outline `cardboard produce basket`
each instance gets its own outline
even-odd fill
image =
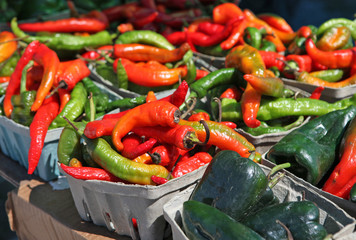
[[[273,187],[273,191],[280,201],[280,202],[295,201],[300,200],[305,194],[305,199],[313,202],[320,208],[320,223],[325,227],[329,234],[333,234],[333,240],[348,240],[355,239],[355,232],[356,220],[330,200],[320,195],[312,189],[300,182],[296,181],[289,176],[285,176],[277,185]],[[183,203],[188,200],[195,186],[191,186],[191,187],[182,192],[164,205],[163,208],[164,217],[169,223],[172,229],[173,240],[188,240],[182,228],[182,213]],[[263,170],[267,175],[271,169],[265,166],[260,165]]]
[[[19,162],[20,165],[28,169],[28,153],[30,146],[30,140],[31,142],[29,127],[17,123],[5,116],[0,116],[0,150],[7,156],[13,160]],[[60,128],[52,129],[47,132],[39,162],[34,174],[46,181],[55,180],[60,174],[60,172],[57,163],[58,162],[57,151],[58,143],[60,135],[64,127]],[[111,100],[122,98],[120,96],[99,83],[96,83],[99,88],[108,95]]]
[[[205,171],[207,164],[194,171],[178,178],[173,179],[162,185],[156,186],[118,183],[94,180],[79,180],[74,178],[63,172],[66,175],[75,204],[77,210],[81,218],[85,221],[92,221],[95,225],[106,226],[110,231],[114,231],[120,235],[124,235],[129,236],[134,239],[157,240],[170,236],[169,227],[163,216],[163,210],[162,206],[175,196],[190,186],[195,186],[202,176]],[[133,225],[132,218],[136,218],[138,227],[137,230]]]

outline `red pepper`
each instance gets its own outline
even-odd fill
[[[10,118],[13,108],[11,101],[11,97],[15,94],[19,93],[21,78],[23,68],[27,65],[30,60],[32,60],[34,54],[41,43],[38,41],[32,41],[26,48],[24,52],[18,62],[12,75],[11,76],[8,86],[6,90],[5,97],[3,103],[4,112],[6,116]]]
[[[288,33],[292,33],[294,32],[292,28],[285,19],[280,16],[274,14],[265,13],[257,15],[257,17],[264,21],[272,27],[273,27],[281,31]]]
[[[210,73],[209,71],[204,70],[200,69],[196,69],[196,76],[195,80],[199,80],[200,78],[204,77]]]
[[[318,62],[312,60],[312,71],[327,70],[328,68],[328,67],[323,65]]]
[[[147,8],[143,8],[141,9],[140,9],[136,12],[133,15],[133,16],[128,19],[128,22],[132,23],[135,28],[136,29],[140,29],[146,25],[151,23],[155,20],[159,13],[156,10]]]
[[[59,65],[57,75],[54,81],[53,86],[57,87],[58,85],[63,84],[63,88],[67,89],[68,90],[72,90],[76,84],[84,78],[89,76],[90,75],[90,71],[86,64],[84,60],[80,59],[74,59],[76,60],[71,60],[63,62],[60,62]]]
[[[133,159],[151,150],[157,142],[157,140],[153,138],[148,138],[145,142],[139,135],[135,134],[128,134],[123,138],[122,142],[124,146],[123,151],[122,149],[121,155],[130,159]]]
[[[208,113],[204,112],[200,112],[196,113],[193,113],[188,119],[188,121],[195,121],[206,120],[210,120],[210,117]]]
[[[327,67],[332,69],[337,68],[347,68],[351,66],[352,59],[353,55],[353,50],[351,49],[356,49],[356,48],[345,49],[341,50],[329,51],[322,51],[317,48],[315,44],[311,38],[308,38],[305,42],[305,46],[307,53],[311,58],[312,60],[317,62]]]
[[[221,48],[224,50],[226,50],[230,49],[235,46],[238,42],[241,37],[242,39],[242,36],[248,24],[247,20],[243,19],[236,23],[235,23],[232,31],[230,35],[227,39],[220,43]]]
[[[285,65],[284,61],[286,61],[285,56],[279,53],[270,51],[265,51],[259,50],[259,54],[260,54],[266,66],[266,68],[277,67],[279,71],[282,71],[284,69]]]
[[[162,144],[155,147],[150,151],[150,155],[155,157],[156,160],[152,159],[151,160],[154,164],[158,164],[164,166],[168,166],[168,165],[171,161],[171,153],[170,155],[168,148],[169,150],[168,144]]]
[[[160,163],[157,163],[167,168],[167,170],[171,171],[175,164],[177,160],[189,153],[188,150],[185,150],[169,144],[163,144],[156,147],[151,151],[151,155],[153,155],[157,158],[160,159]]]
[[[117,29],[121,34],[128,31],[132,31],[134,30],[134,26],[130,23],[122,23],[118,25],[117,28]]]
[[[48,128],[51,123],[55,118],[58,114],[59,106],[57,95],[55,95],[45,100],[43,104],[38,109],[29,128],[30,132],[30,136],[31,140],[28,155],[28,174],[32,174],[35,170],[39,162]]]
[[[10,80],[10,76],[1,76],[0,79],[0,83],[3,83],[11,81]]]
[[[46,97],[50,91],[55,81],[60,61],[56,53],[56,52],[50,49],[44,44],[40,44],[37,48],[33,55],[33,60],[43,67],[44,72],[41,83],[37,91],[35,101],[31,107],[31,111],[37,111]]]
[[[115,60],[113,67],[115,72],[117,67],[117,62],[121,59],[121,62],[125,69],[128,76],[129,81],[130,81],[141,86],[151,87],[164,86],[168,86],[173,84],[179,81],[179,77],[184,77],[187,73],[186,69],[180,67],[167,70],[151,70],[141,66],[127,59],[121,58]]]
[[[93,33],[105,30],[108,26],[108,20],[104,14],[96,10],[94,10],[81,17],[77,18],[70,18],[46,21],[42,22],[26,23],[22,23],[18,25],[21,30],[31,32],[40,32],[44,31],[49,32],[88,32]]]
[[[166,38],[170,43],[174,45],[178,45],[182,44],[187,41],[187,36],[186,32],[181,31],[178,31],[171,33],[166,36]]]
[[[168,182],[169,181],[165,178],[160,177],[155,175],[153,175],[152,174],[151,179],[155,184],[160,185],[161,185]]]
[[[70,99],[70,97],[71,91],[67,89],[58,89],[58,93],[60,101],[60,104],[59,113],[61,112]]]
[[[238,88],[235,86],[233,87],[231,87],[227,89],[220,95],[220,99],[225,98],[234,99],[238,101],[240,101],[242,95],[242,91]]]
[[[353,53],[351,64],[350,69],[350,76],[354,75],[355,73],[356,75],[356,49],[352,49]]]
[[[202,32],[209,35],[212,35],[221,33],[224,29],[224,25],[216,23],[212,23],[211,21],[205,21],[198,24],[198,26],[197,31]]]
[[[323,190],[330,193],[335,195],[346,199],[349,194],[351,188],[356,181],[356,121],[355,117],[348,126],[341,142],[341,150],[340,148],[341,157],[339,162],[323,186]],[[350,188],[340,192],[344,187],[350,185]]]
[[[178,162],[172,172],[172,176],[175,178],[180,177],[199,168],[200,167],[211,162],[212,158],[212,157],[209,153],[205,152],[199,152],[193,155],[194,156],[184,158],[179,161]]]
[[[124,136],[134,128],[148,126],[146,127],[161,126],[167,126],[172,127],[176,126],[179,120],[180,116],[180,112],[178,108],[172,104],[168,102],[164,101],[156,101],[152,102],[143,104],[131,109],[123,116],[118,120],[113,130],[112,135],[113,144],[118,151],[122,151],[124,147],[121,140]]]
[[[105,58],[100,55],[99,52],[101,52],[103,54],[107,54],[108,57],[111,57],[112,55],[111,51],[113,50],[113,46],[111,45],[100,46],[97,50],[88,51],[82,54],[82,56],[84,59],[99,60],[104,60]]]
[[[195,131],[191,126],[177,125],[173,127],[158,126],[146,127],[135,127],[131,131],[140,136],[143,136],[147,138],[154,138],[158,140],[161,144],[164,143],[173,145],[182,149],[188,150],[193,148],[198,140],[195,134]]]
[[[294,61],[297,63],[298,67],[298,72],[307,71],[305,72],[310,72],[312,69],[312,60],[310,56],[308,55],[301,55],[289,54],[291,55],[287,55],[285,59],[287,60],[285,61]]]
[[[154,91],[150,91],[147,93],[146,100],[147,104],[148,102],[157,101],[157,99],[155,95]]]
[[[227,121],[221,121],[220,123],[230,128],[235,129],[237,128],[237,124],[233,122]]]
[[[214,23],[222,24],[226,24],[227,22],[233,18],[240,17],[238,16],[243,16],[243,12],[236,4],[232,3],[224,3],[217,5],[213,10],[213,19]]]
[[[161,63],[174,62],[178,61],[182,59],[184,55],[190,48],[189,44],[185,43],[180,46],[180,47],[173,50],[168,50],[160,48],[142,44],[114,44],[114,58],[125,58],[129,60],[138,62],[139,61],[148,61],[152,60],[157,61]]]
[[[121,182],[123,181],[109,172],[107,170],[98,168],[90,167],[73,167],[67,166],[62,163],[60,165],[64,172],[65,172],[72,177],[77,179],[86,180],[98,180],[114,182]]]
[[[324,87],[322,86],[318,86],[320,87],[315,88],[313,92],[312,92],[310,97],[308,98],[315,99],[320,99],[322,93],[324,89]]]
[[[174,12],[169,14],[160,12],[155,20],[155,23],[162,24],[173,28],[178,29],[182,28],[185,24],[193,22],[196,18],[202,15],[202,13],[200,9],[196,9],[192,8],[194,9],[190,9],[179,12]]]

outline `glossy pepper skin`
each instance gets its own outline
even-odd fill
[[[8,40],[13,40],[16,36],[11,32],[7,31],[3,31],[1,32],[0,33],[0,63],[11,57],[14,52],[16,51],[17,47],[17,42],[15,41],[10,41]],[[2,42],[6,42],[7,43],[2,43]]]
[[[189,43],[183,43],[180,47],[173,50],[169,50],[161,48],[151,46],[143,44],[133,43],[131,44],[114,44],[114,56],[117,58],[125,58],[136,62],[143,61],[147,61],[154,60],[163,63],[171,62],[175,62],[181,60],[186,52],[190,49]]]
[[[15,35],[20,38],[24,38],[23,40],[27,43],[29,43],[36,40],[47,45],[51,49],[58,51],[63,50],[71,50],[75,51],[82,50],[86,47],[90,47],[94,48],[106,45],[112,44],[112,40],[110,35],[108,31],[101,31],[97,33],[93,34],[89,36],[78,36],[70,34],[64,33],[59,33],[47,36],[32,36],[28,35],[19,29],[16,18],[11,20],[11,28]]]
[[[60,82],[64,82],[64,87],[61,87],[68,90],[72,90],[76,84],[84,78],[88,77],[90,75],[90,71],[86,64],[84,60],[80,59],[74,59],[76,60],[62,61],[59,64],[57,75],[57,76],[54,81],[53,86],[56,87],[60,84],[63,84]]]
[[[127,158],[132,159],[136,158],[149,151],[154,147],[157,142],[158,141],[154,138],[148,138],[144,141],[143,138],[136,134],[132,133],[125,136],[122,141],[124,147],[121,153],[122,155],[123,156]]]
[[[264,193],[268,185],[268,181],[266,176],[258,164],[247,158],[243,158],[236,152],[229,150],[225,150],[216,154],[208,166],[202,178],[193,191],[189,200],[199,201],[212,206],[227,214],[237,221],[242,219],[249,214],[249,210],[257,203]],[[239,183],[239,187],[236,187],[236,183]]]
[[[324,226],[319,223],[319,209],[312,201],[301,201],[285,202],[266,207],[254,214],[246,217],[241,223],[242,223],[256,232],[266,239],[288,239],[288,235],[284,228],[276,221],[278,220],[284,224],[290,231],[294,239],[305,240],[324,239],[328,233]]]
[[[64,172],[65,172],[72,177],[77,179],[86,180],[97,180],[115,182],[120,182],[121,180],[106,170],[98,168],[88,167],[71,167],[61,163],[61,165],[60,165]]]
[[[278,164],[284,162],[290,162],[292,165],[290,171],[314,185],[317,185],[321,179],[326,173],[335,161],[335,154],[340,142],[346,127],[356,114],[356,106],[351,106],[342,110],[334,111],[314,119],[299,128],[294,130],[281,139],[281,140],[268,151],[266,158]]]
[[[182,176],[197,169],[206,164],[210,163],[212,159],[212,157],[209,153],[205,152],[199,152],[197,153],[196,153],[192,156],[188,156],[184,157],[180,160],[178,162],[174,168],[172,172],[172,176],[175,178]]]
[[[234,67],[238,69],[242,72],[246,74],[252,74],[261,77],[265,77],[266,75],[265,70],[266,68],[263,60],[257,49],[252,47],[248,45],[239,45],[230,51],[230,53],[226,56],[225,67]],[[261,98],[261,94],[256,91],[250,84],[247,85],[241,99],[241,103],[244,123],[249,127],[258,127],[260,124],[259,120],[257,120],[257,115],[260,104]]]
[[[52,122],[50,125],[50,129],[67,126],[66,125],[68,124],[66,120],[62,117],[64,116],[71,121],[74,121],[84,110],[84,105],[87,98],[87,92],[82,82],[79,82],[73,89],[71,93],[71,96],[69,101],[60,113],[56,117]]]
[[[142,184],[152,185],[155,183],[151,180],[151,176],[153,175],[165,178],[167,177],[169,173],[164,166],[157,165],[153,164],[149,165],[141,163],[137,163],[130,160],[126,158],[121,155],[111,147],[109,143],[102,138],[90,139],[84,136],[83,137],[86,144],[86,148],[93,160],[103,168],[123,180],[133,183]]]
[[[11,101],[14,108],[11,114],[11,119],[18,123],[19,123],[25,126],[29,126],[31,124],[34,114],[35,113],[31,112],[31,107],[35,99],[36,93],[36,91],[27,91],[26,86],[26,74],[29,68],[33,67],[33,61],[31,60],[24,68],[22,72],[21,80],[20,93],[19,95],[13,95]]]
[[[40,44],[36,50],[33,56],[33,60],[42,66],[43,66],[43,75],[40,86],[37,90],[36,97],[34,102],[31,108],[31,111],[37,111],[46,97],[50,91],[54,83],[60,62],[56,52],[47,47],[45,44]]]
[[[356,83],[356,76],[355,74],[347,78],[340,81],[334,82],[330,82],[311,75],[306,72],[301,72],[298,76],[296,80],[300,82],[311,84],[316,86],[320,86],[332,88],[341,88],[346,87],[352,85]]]
[[[51,123],[55,118],[58,114],[59,106],[58,100],[56,94],[50,98],[45,100],[44,102],[37,111],[30,126],[30,135],[31,139],[30,146],[28,154],[28,174],[33,174],[39,162],[46,135],[49,127]]]
[[[130,131],[135,127],[152,126],[168,126],[172,127],[176,126],[179,120],[180,116],[180,112],[178,108],[172,104],[168,102],[164,101],[153,101],[155,102],[146,103],[141,105],[134,108],[129,111],[117,121],[112,133],[112,137],[114,145],[118,151],[123,151],[123,145],[121,139]]]
[[[93,33],[105,30],[108,26],[109,22],[104,14],[96,10],[90,12],[85,16],[77,18],[68,18],[55,20],[51,20],[42,22],[26,23],[22,23],[18,25],[21,30],[27,32],[40,32],[44,31],[49,32],[88,32]]]
[[[349,194],[351,189],[350,187],[355,183],[356,161],[356,118],[354,118],[347,127],[346,131],[342,139],[340,146],[340,152],[341,156],[340,160],[327,180],[324,185],[322,189],[325,191],[340,197],[346,199]],[[349,186],[349,189],[344,191],[340,191],[347,185]],[[347,183],[351,182],[351,184]]]
[[[330,51],[325,51],[319,50],[311,38],[308,38],[305,43],[305,47],[308,55],[312,58],[312,60],[317,62],[323,65],[333,69],[336,68],[345,68],[350,67],[352,59],[353,53],[352,49],[347,49]]]
[[[329,19],[321,24],[317,30],[316,34],[319,35],[323,34],[326,30],[332,27],[339,26],[344,26],[348,27],[351,33],[353,40],[356,40],[356,23],[353,21],[349,19],[343,18],[333,18]]]
[[[316,44],[317,48],[323,51],[332,51],[340,49],[344,47],[348,42],[350,37],[351,37],[351,33],[349,29],[347,27],[343,26],[338,26],[340,27],[332,27],[325,32],[324,32],[322,37],[317,40]]]
[[[172,69],[164,70],[157,70],[153,69],[153,70],[146,68],[139,64],[133,62],[127,59],[121,58],[115,60],[113,66],[115,72],[117,63],[121,59],[121,62],[125,69],[128,77],[129,81],[139,85],[149,87],[168,86],[173,84],[179,81],[179,76],[184,77],[187,73],[187,69],[180,67]]]
[[[32,60],[33,56],[37,49],[40,44],[40,42],[38,41],[34,41],[29,44],[22,55],[17,64],[13,74],[11,76],[8,87],[6,89],[5,97],[3,102],[4,106],[4,112],[7,117],[10,117],[13,109],[13,107],[11,103],[11,99],[12,95],[17,94],[19,91],[21,79],[22,72],[23,68],[27,65],[30,60]]]

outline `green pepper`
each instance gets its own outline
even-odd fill
[[[196,75],[196,67],[193,60],[193,53],[190,49],[189,51],[187,51],[183,57],[183,62],[187,67],[187,74],[185,77],[185,81],[189,84],[193,83],[195,81]]]
[[[20,59],[20,55],[15,51],[15,53],[8,59],[1,63],[0,64],[0,76],[11,76],[14,71],[18,61]]]
[[[112,65],[108,64],[98,64],[95,68],[96,73],[104,79],[107,80],[113,84],[113,86],[118,87],[119,87],[118,78],[117,80],[117,75],[113,70],[113,69]]]
[[[254,136],[258,136],[264,134],[279,133],[287,131],[295,127],[297,127],[301,125],[304,121],[304,116],[300,115],[302,116],[297,117],[297,119],[293,122],[287,125],[283,126],[273,126],[269,125],[265,122],[261,122],[261,125],[255,128],[243,127],[242,128],[244,131]]]
[[[52,122],[49,128],[50,129],[52,129],[66,126],[69,123],[62,117],[64,116],[71,121],[73,121],[82,114],[84,110],[84,106],[87,99],[87,91],[84,86],[83,82],[78,82],[72,90],[71,94],[70,99],[63,109]]]
[[[268,69],[273,72],[275,76],[275,77],[280,78],[281,77],[281,73],[278,68],[279,67],[273,66]]]
[[[349,122],[353,119],[356,114],[356,106],[350,106],[350,107],[340,110],[333,111],[318,117],[310,121],[304,125],[292,131],[285,136],[267,152],[267,159],[277,164],[290,161],[291,165],[290,171],[299,177],[304,179],[314,185],[317,185],[333,164],[336,158],[336,151],[341,141],[342,136]]]
[[[356,203],[356,185],[355,183],[351,189],[350,194],[350,198],[348,199],[352,202]]]
[[[310,76],[316,77],[329,82],[335,82],[340,81],[344,74],[344,70],[342,69],[326,69],[328,70],[323,70],[311,72],[310,73],[309,72]]]
[[[262,35],[258,28],[252,27],[246,27],[244,33],[244,41],[251,46],[258,49],[260,48],[262,39]]]
[[[117,64],[117,80],[118,82],[117,87],[119,88],[128,89],[128,77],[126,71],[121,62],[121,60],[120,58]]]
[[[264,239],[258,234],[254,231],[242,224],[236,221],[232,218],[226,214],[214,207],[197,201],[189,200],[183,203],[182,218],[182,222],[184,231],[186,235],[189,239],[229,239],[240,240],[247,239],[260,240]]]
[[[91,92],[93,96],[93,99],[95,103],[95,110],[98,112],[106,111],[108,103],[109,103],[109,99],[108,95],[103,92],[102,91],[90,78],[86,77],[87,78],[83,78],[82,81],[87,92],[89,93]],[[89,101],[85,101],[87,102],[86,104],[88,108]]]
[[[230,50],[223,50],[220,45],[221,44],[217,44],[217,45],[209,47],[202,47],[198,46],[196,47],[198,52],[208,55],[218,57],[225,57],[229,51]]]
[[[276,49],[276,45],[272,42],[265,39],[262,39],[261,42],[261,48],[260,46],[259,50],[266,51],[271,51],[275,52],[277,51]]]
[[[260,107],[256,118],[262,121],[266,121],[283,117],[292,116],[298,116],[302,115],[307,116],[320,116],[333,111],[337,110],[344,109],[352,105],[356,106],[356,94],[351,97],[340,100],[333,103],[329,103],[325,101],[321,100],[306,98],[266,98],[262,97]],[[237,122],[242,120],[241,103],[233,99],[222,99],[222,121],[230,121]]]
[[[191,195],[190,200],[200,201],[206,204],[211,205],[230,216],[237,221],[238,221],[248,215],[250,210],[260,199],[263,195],[268,185],[268,181],[266,175],[258,164],[247,158],[241,157],[237,152],[229,150],[224,150],[216,154],[207,168],[202,178],[194,189]]]
[[[82,147],[80,141],[81,137],[77,130],[76,130],[70,125],[66,125],[68,126],[65,126],[61,133],[58,143],[57,154],[58,158],[58,162],[69,166],[69,162],[72,158],[76,158],[80,161],[84,160],[83,159]],[[77,127],[80,132],[83,132],[86,124],[87,123],[81,122],[72,123]]]
[[[298,36],[293,39],[293,40],[289,45],[287,49],[287,54],[295,54],[299,55],[306,54],[305,45],[306,38],[304,37],[300,37]]]
[[[120,35],[119,36],[115,42],[115,44],[120,44],[139,43],[146,44],[150,45],[169,50],[172,50],[176,48],[162,35],[156,32],[149,30],[134,30],[132,31],[128,31]]]
[[[28,35],[21,30],[18,26],[16,18],[13,18],[11,22],[11,28],[13,32],[16,36],[20,38],[27,43],[37,40],[45,44],[50,48],[57,51],[62,50],[75,51],[82,50],[87,47],[96,48],[101,46],[108,45],[112,44],[112,39],[110,33],[107,31],[103,31],[93,34],[89,36],[76,36],[71,34],[63,33],[56,33],[52,35],[48,36],[32,36]]]
[[[349,19],[343,18],[332,18],[322,23],[319,27],[317,31],[317,35],[321,35],[322,34],[328,29],[335,26],[344,26],[348,28],[350,30],[353,40],[356,40],[356,22],[353,21]]]
[[[133,108],[142,104],[146,102],[146,96],[144,95],[142,95],[137,97],[131,98],[126,98],[118,99],[108,103],[107,107],[109,111],[113,110],[117,108]]]
[[[18,123],[23,125],[25,126],[29,126],[33,120],[34,114],[35,113],[31,112],[31,107],[35,100],[36,96],[36,91],[27,91],[26,88],[26,74],[29,68],[33,66],[34,62],[31,60],[23,69],[21,79],[20,90],[20,94],[18,95],[13,95],[11,99],[11,102],[14,108],[11,114],[11,119]]]
[[[272,205],[265,208],[252,215],[250,215],[240,222],[255,231],[266,239],[273,239],[277,240],[284,239],[288,239],[287,231],[284,228],[279,222],[283,223],[288,228],[292,235],[294,240],[311,240],[324,239],[328,234],[324,226],[319,223],[319,215],[320,215],[318,207],[312,201],[297,201],[293,202],[288,202]]]

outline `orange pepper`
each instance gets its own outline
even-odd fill
[[[243,15],[243,12],[236,4],[232,3],[224,3],[217,5],[213,10],[213,21],[216,23],[223,24],[227,23],[230,19],[238,17]]]
[[[2,62],[9,58],[15,52],[17,48],[17,41],[10,41],[12,40],[16,38],[16,37],[12,32],[6,31],[2,31],[0,34],[0,62]],[[4,42],[6,43],[3,43]]]

